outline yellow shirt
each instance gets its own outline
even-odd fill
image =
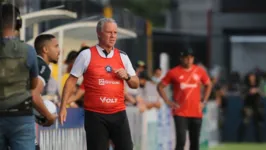
[[[54,64],[52,63],[50,64],[51,70],[51,75],[57,82],[58,80],[58,70],[59,72],[58,64]]]
[[[70,74],[69,73],[65,73],[62,77],[61,82],[61,87],[60,85],[61,89],[60,87],[61,94],[62,94],[64,86],[66,82],[66,81],[68,78]]]

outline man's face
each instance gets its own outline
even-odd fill
[[[192,66],[194,62],[194,56],[190,55],[186,56],[183,56],[181,59],[181,61],[184,67],[188,68]]]
[[[144,88],[146,83],[146,79],[142,78],[139,79],[140,85],[141,86],[139,87]]]
[[[98,35],[100,39],[103,44],[109,47],[114,47],[115,44],[117,39],[117,27],[116,23],[108,22],[106,22],[103,26],[102,31],[98,33]]]
[[[160,77],[162,73],[161,69],[157,69],[155,72],[155,75],[159,77]]]
[[[57,63],[58,59],[59,59],[60,51],[58,42],[56,38],[55,38],[51,39],[51,40],[47,42],[45,46],[47,50],[47,54],[49,61],[53,63]]]
[[[139,72],[141,72],[145,71],[145,67],[143,66],[139,66],[138,68]]]
[[[255,82],[256,80],[256,78],[255,74],[250,74],[249,77],[250,82]]]

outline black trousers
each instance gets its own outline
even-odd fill
[[[175,150],[184,150],[184,148],[186,141],[186,133],[188,129],[189,134],[190,146],[190,150],[199,150],[199,146],[200,142],[199,143],[202,120],[201,118],[192,118],[188,117],[174,116],[175,127],[176,131],[176,146]]]
[[[85,111],[85,126],[87,145],[87,150],[107,150],[109,147],[109,140],[111,139],[114,145],[115,149],[116,150],[133,150],[133,144],[130,131],[128,120],[126,113],[126,111],[122,111],[114,114],[102,114],[94,112],[89,111]]]

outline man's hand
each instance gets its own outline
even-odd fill
[[[147,108],[145,104],[143,103],[139,103],[141,104],[138,104],[139,111],[142,113],[145,112],[145,111]]]
[[[66,120],[67,114],[67,110],[65,106],[62,106],[60,110],[59,117],[59,119],[62,126]]]
[[[177,103],[169,100],[170,101],[166,101],[166,104],[171,108],[175,109],[180,107]]]
[[[199,109],[200,113],[205,107],[205,103],[201,102]]]
[[[62,98],[60,110],[59,117],[59,119],[62,126],[63,124],[66,120],[67,114],[67,110],[66,106],[67,104],[67,100],[71,97],[74,87],[75,89],[75,85],[77,82],[78,78],[72,75],[70,75],[67,80],[64,86]]]
[[[158,109],[160,109],[161,105],[160,101],[158,100],[154,103],[154,107]]]
[[[114,70],[114,71],[116,75],[120,78],[124,80],[128,79],[128,75],[125,69],[121,68],[122,69]]]
[[[48,120],[43,124],[42,125],[42,126],[46,126],[46,127],[50,126],[54,124],[57,118],[57,115],[53,114],[46,118]]]
[[[256,88],[251,88],[249,92],[250,94],[254,94],[258,93],[259,90]]]

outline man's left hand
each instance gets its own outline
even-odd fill
[[[128,75],[125,69],[122,68],[114,71],[118,77],[124,80],[126,80],[128,77]]]
[[[203,102],[201,102],[200,107],[200,111],[202,111],[204,109],[205,105],[205,103]]]

